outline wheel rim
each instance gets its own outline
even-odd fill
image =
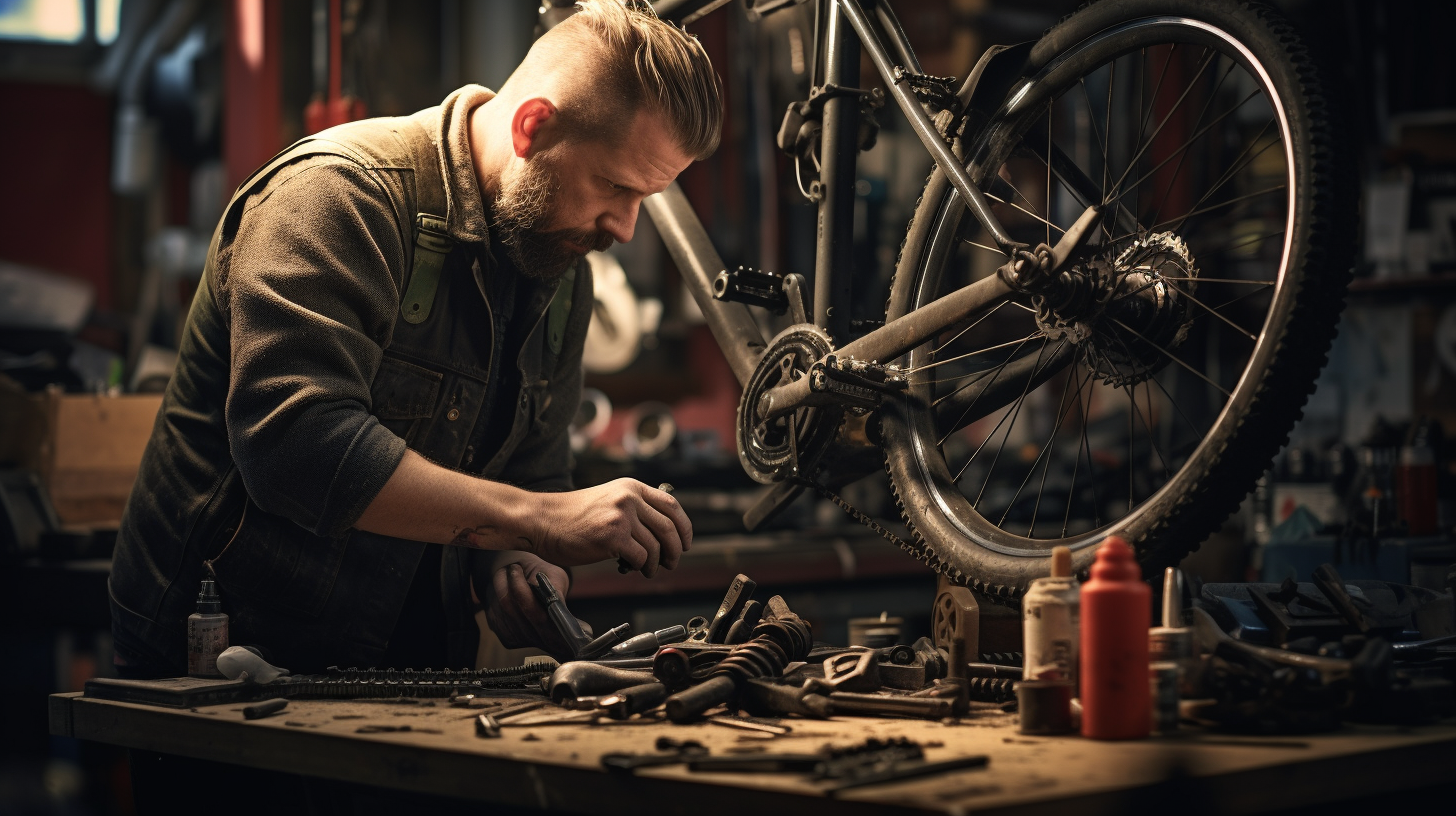
[[[971,152],[973,176],[981,188],[1008,193],[995,198],[998,217],[1031,243],[1028,224],[1040,225],[1049,244],[1083,209],[1069,184],[1042,159],[1044,187],[1031,190],[1008,146],[1044,138],[1063,148],[1089,179],[1098,179],[1096,195],[1113,201],[1122,221],[1102,228],[1107,258],[1124,257],[1132,242],[1168,232],[1163,249],[1178,242],[1196,269],[1182,276],[1156,265],[1152,274],[1189,309],[1189,334],[1175,343],[1097,324],[1081,342],[1068,338],[1075,360],[1043,384],[1026,379],[1026,391],[993,416],[955,431],[959,421],[925,408],[955,400],[956,378],[984,381],[1016,365],[1036,371],[1042,356],[1057,343],[1013,327],[999,312],[1022,312],[1032,305],[1019,297],[943,338],[912,351],[905,364],[908,372],[937,372],[928,380],[914,378],[908,418],[912,461],[940,514],[959,533],[982,547],[1011,556],[1043,556],[1055,544],[1084,549],[1114,530],[1135,536],[1163,500],[1185,489],[1251,400],[1289,311],[1289,270],[1296,210],[1295,161],[1290,123],[1269,73],[1237,38],[1208,23],[1178,18],[1149,18],[1104,31],[1064,54],[1018,90]],[[967,237],[965,209],[953,192],[936,215],[909,309],[965,283],[953,273],[967,252],[1000,258],[983,236]],[[1120,395],[1127,429],[1121,468],[1112,466],[1093,440],[1099,407],[1111,410]],[[1033,447],[1015,453],[1019,467],[1001,463],[1028,400],[1050,404],[1050,431],[1036,434]],[[1248,344],[1233,354],[1233,371],[1188,364],[1189,351],[1218,352],[1227,334]],[[1120,345],[1125,357],[1147,363],[1148,346],[1161,361],[1148,372],[1097,362],[1098,352]],[[1091,153],[1061,136],[1067,121],[1093,137]],[[1192,393],[1195,385],[1218,398],[1190,406],[1176,395]],[[1058,502],[1056,479],[1047,490],[1054,467],[1072,471]],[[1112,262],[1113,278],[1128,283],[1130,267]],[[1136,95],[1135,117],[1116,115]],[[1277,185],[1247,186],[1265,175],[1278,179]],[[1142,235],[1119,228],[1127,220],[1145,228]],[[1173,190],[1182,197],[1167,208]]]

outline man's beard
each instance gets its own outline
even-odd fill
[[[591,250],[604,251],[614,243],[610,235],[596,230],[586,229],[541,230],[542,225],[550,224],[555,196],[560,186],[553,157],[548,151],[525,163],[519,174],[504,182],[493,208],[494,222],[492,227],[511,259],[525,275],[548,282],[558,281],[582,254],[570,247],[568,243]]]

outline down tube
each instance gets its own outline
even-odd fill
[[[709,326],[712,333],[740,384],[745,384],[751,376],[766,346],[761,332],[746,304],[717,301],[712,295],[712,280],[725,267],[699,219],[678,184],[674,182],[664,191],[646,198],[644,205]]]

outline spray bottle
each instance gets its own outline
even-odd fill
[[[1081,641],[1080,660],[1082,716],[1082,735],[1093,739],[1135,739],[1147,737],[1151,731],[1148,640],[1151,615],[1151,590],[1143,581],[1133,548],[1119,536],[1109,536],[1099,547],[1090,578],[1081,588]]]

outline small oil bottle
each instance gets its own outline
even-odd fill
[[[221,600],[216,589],[215,580],[207,578],[202,580],[197,603],[197,611],[189,616],[187,630],[188,660],[188,675],[194,677],[223,677],[217,666],[217,658],[229,646],[229,616],[221,611]]]

